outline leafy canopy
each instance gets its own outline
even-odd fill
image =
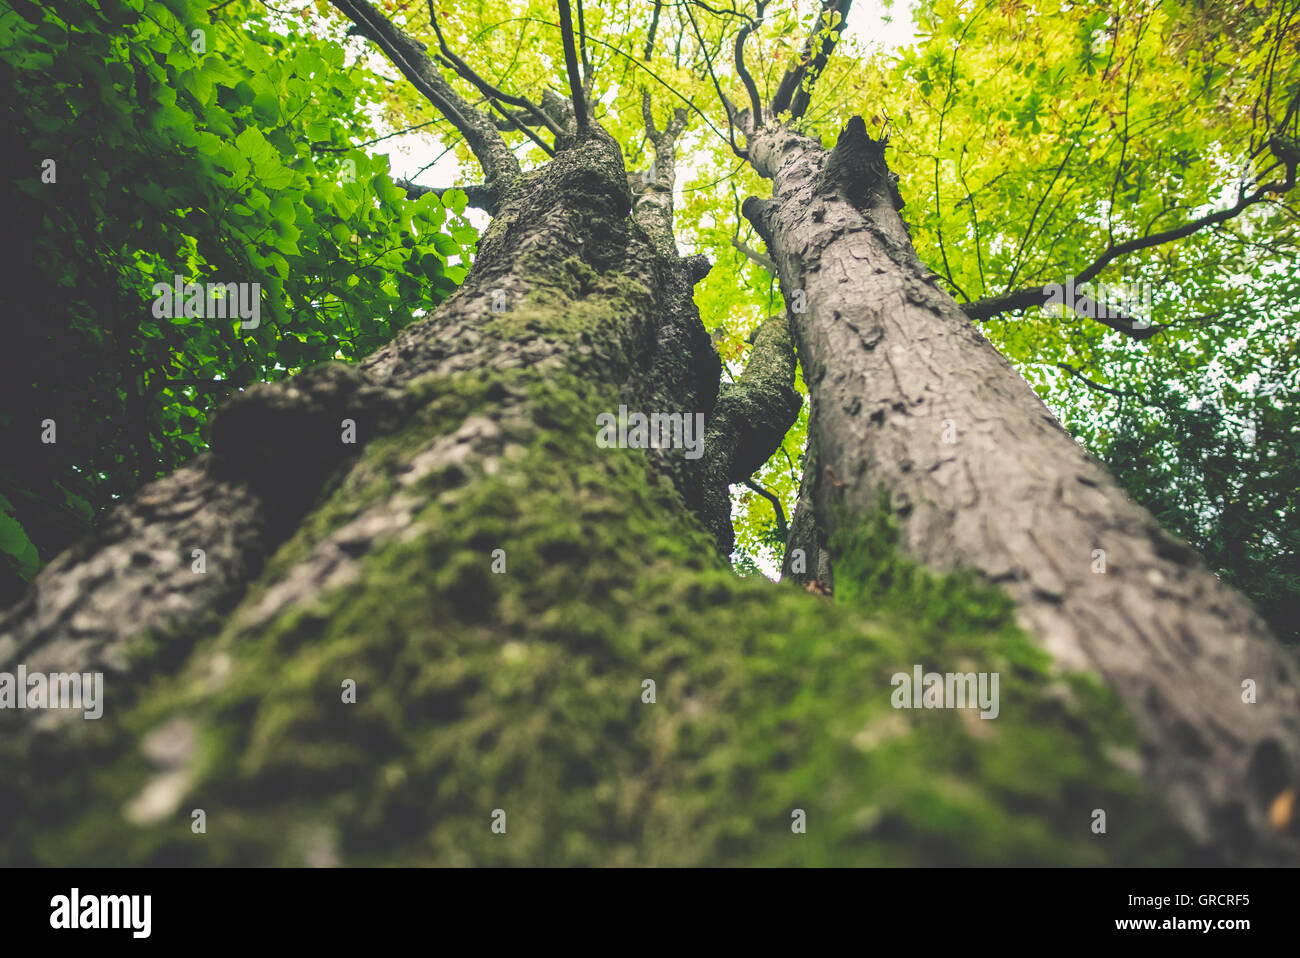
[[[367,110],[382,83],[334,41],[316,36],[305,25],[269,20],[261,4],[229,3],[213,9],[199,0],[54,2],[0,12],[0,86],[3,97],[8,230],[23,240],[3,260],[9,337],[0,372],[0,446],[7,451],[0,477],[0,596],[9,598],[43,561],[83,533],[97,511],[206,447],[202,427],[214,405],[240,386],[279,378],[320,360],[361,358],[440,301],[463,277],[478,234],[463,217],[467,198],[460,190],[411,202],[389,177],[387,159],[359,147],[375,140],[375,122]],[[259,284],[261,325],[184,315],[154,316],[154,283],[170,285],[178,274],[183,282]],[[40,423],[50,418],[57,428],[55,444],[40,443]]]
[[[833,18],[817,38],[837,44],[796,126],[829,146],[849,116],[862,115],[877,137],[886,133],[916,248],[960,302],[975,303],[1096,270],[1098,282],[1138,291],[1136,315],[1159,328],[1140,340],[1062,308],[1021,308],[993,313],[982,327],[1080,441],[1113,464],[1126,486],[1277,617],[1295,594],[1296,555],[1288,453],[1296,432],[1297,216],[1286,190],[1164,243],[1150,239],[1226,210],[1264,183],[1284,180],[1300,134],[1300,1],[1275,0],[1229,5],[1202,0],[1086,0],[1043,5],[1015,0],[898,0],[889,14],[912,23],[911,41],[896,49],[874,42],[879,11],[860,0],[845,24]],[[116,493],[195,450],[212,393],[165,386],[165,379],[207,377],[243,383],[278,376],[319,358],[361,356],[447,291],[473,243],[460,193],[406,203],[378,159],[352,147],[399,131],[432,159],[448,149],[457,163],[431,162],[426,186],[475,183],[481,176],[462,138],[326,0],[214,6],[206,56],[191,52],[186,32],[210,16],[201,3],[104,2],[87,18],[62,2],[0,20],[0,45],[12,82],[15,169],[25,172],[17,223],[33,241],[19,269],[43,277],[28,309],[65,317],[51,326],[31,321],[27,344],[58,335],[60,363],[97,373],[71,405],[97,409],[103,435],[67,460]],[[641,110],[645,90],[659,129],[684,106],[690,125],[678,144],[677,237],[683,252],[704,252],[716,265],[695,296],[730,376],[741,370],[754,329],[785,306],[739,201],[768,189],[732,147],[744,141],[719,96],[748,103],[732,58],[738,32],[751,27],[745,58],[764,102],[802,52],[823,5],[811,0],[757,6],[744,0],[574,3],[595,116],[622,144],[630,172],[647,168],[652,157]],[[568,95],[557,9],[551,0],[465,0],[453,6],[380,0],[378,10],[435,52],[434,11],[447,46],[496,88],[533,99]],[[260,331],[151,321],[140,307],[150,280],[177,270],[197,278],[260,276],[278,308]],[[785,533],[770,498],[789,516],[796,496],[807,407],[780,450],[734,499],[740,570],[772,569]],[[50,196],[33,172],[42,156],[78,156],[94,191],[60,187],[63,224],[49,227]],[[530,137],[507,125],[502,134],[528,167],[548,158]],[[138,465],[122,454],[140,417],[155,458]],[[445,63],[442,74],[471,103],[483,95]],[[25,405],[53,377],[39,361]],[[339,181],[342,160],[356,160],[357,183]],[[39,476],[0,489],[35,490]]]
[[[838,43],[797,126],[829,147],[849,116],[862,114],[877,137],[887,132],[914,243],[960,303],[1068,280],[1105,259],[1096,281],[1136,296],[1137,318],[1160,328],[1140,341],[1067,310],[1031,308],[997,313],[982,328],[1082,442],[1116,465],[1129,488],[1227,572],[1230,555],[1213,545],[1228,508],[1245,509],[1256,537],[1255,562],[1289,569],[1296,561],[1293,512],[1285,496],[1251,494],[1261,474],[1284,486],[1294,474],[1276,461],[1296,429],[1297,214],[1284,193],[1169,242],[1147,239],[1231,207],[1262,184],[1287,178],[1284,150],[1300,138],[1300,2],[1287,0],[1231,5],[1198,0],[1032,3],[1015,0],[927,0],[893,4],[892,16],[913,22],[912,42],[894,50],[873,42],[879,9],[860,1],[844,24],[834,20],[819,38]],[[630,170],[651,161],[641,111],[642,90],[649,90],[660,129],[674,108],[687,107],[691,123],[678,151],[677,235],[684,252],[703,252],[716,264],[695,298],[731,375],[740,370],[756,325],[783,305],[768,269],[738,248],[763,249],[739,211],[739,200],[767,189],[731,146],[743,142],[719,96],[748,103],[732,58],[736,36],[757,14],[755,3],[647,2],[581,4],[594,113],[623,145]],[[435,5],[446,43],[497,88],[539,99],[546,90],[566,96],[559,23],[550,0]],[[797,0],[764,7],[764,19],[747,39],[746,60],[764,103],[801,52],[823,4]],[[773,569],[784,531],[767,496],[738,486],[735,506],[740,570]],[[458,137],[407,84],[394,83],[384,103],[395,127],[436,120],[423,134],[455,146],[467,180],[477,176],[471,156]],[[806,430],[806,409],[782,448],[754,478],[791,513]],[[426,8],[390,0],[377,6],[412,35],[435,45]],[[1197,463],[1209,445],[1224,451],[1215,482],[1187,471],[1175,482],[1171,462]],[[547,159],[522,133],[506,130],[507,140],[532,164]],[[1185,501],[1181,517],[1159,507],[1163,496]],[[1189,482],[1223,489],[1188,501]],[[474,88],[447,69],[452,85],[474,100]],[[1274,585],[1294,595],[1294,576],[1280,574]],[[1257,578],[1238,570],[1233,579],[1249,591]]]

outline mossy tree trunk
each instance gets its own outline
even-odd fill
[[[795,550],[812,557],[802,578],[834,576],[833,536],[840,522],[857,523],[876,508],[881,489],[889,493],[906,554],[935,570],[968,569],[1012,595],[1023,623],[1062,667],[1099,672],[1139,720],[1144,773],[1167,795],[1181,822],[1202,840],[1264,850],[1277,843],[1272,805],[1294,787],[1300,762],[1300,671],[1246,599],[1220,581],[1192,548],[1168,535],[1060,425],[1006,359],[998,353],[914,253],[882,142],[870,138],[861,117],[854,117],[832,150],[778,125],[751,131],[749,151],[755,169],[773,180],[772,198],[747,200],[744,211],[767,243],[788,298],[798,289],[807,307],[793,318],[810,399],[810,447],[785,568]]]
[[[337,3],[460,126],[485,169],[484,200],[494,214],[466,283],[436,312],[355,368],[327,365],[238,397],[213,422],[212,453],[118,508],[96,537],[54,560],[21,603],[0,618],[0,670],[106,672],[105,717],[87,722],[66,711],[0,713],[0,856],[6,863],[1091,864],[1290,860],[1295,846],[1263,829],[1235,791],[1169,797],[1150,787],[1132,721],[1109,689],[1068,666],[1089,665],[1130,691],[1100,657],[1069,659],[1046,628],[1014,577],[990,575],[975,555],[948,556],[922,534],[957,484],[946,456],[984,454],[1017,423],[1013,461],[1032,476],[1065,462],[1109,503],[1108,482],[1057,429],[1028,422],[1033,400],[919,275],[887,222],[873,232],[859,207],[820,191],[799,221],[784,205],[818,162],[777,172],[776,204],[760,215],[786,282],[808,290],[809,314],[794,317],[814,402],[815,454],[795,532],[833,568],[835,597],[736,577],[727,566],[727,488],[766,459],[793,419],[791,333],[784,317],[765,326],[741,382],[719,392],[718,364],[690,297],[707,264],[679,258],[672,242],[671,153],[678,126],[648,132],[661,158],[652,187],[633,198],[618,145],[596,126],[567,120],[551,164],[524,174],[484,117],[442,82],[423,51],[362,2]],[[1002,680],[997,720],[983,722],[972,709],[895,710],[891,677],[920,663],[928,670],[997,672]],[[641,411],[703,413],[710,423],[704,455],[600,447],[595,417],[623,404]],[[950,414],[967,444],[939,450],[931,485],[913,493],[910,474],[931,471],[920,436],[922,371],[970,406]],[[969,351],[883,381],[874,368],[913,320],[927,348]],[[960,530],[1005,522],[1002,493],[938,512]],[[925,571],[907,552],[934,566],[969,565],[1006,586],[1021,606],[986,581]],[[1197,758],[1178,736],[1187,720],[1156,726],[1181,770]],[[1188,595],[1207,616],[1238,601],[1210,586]],[[850,297],[846,255],[870,264],[871,285]],[[1237,832],[1220,827],[1224,805],[1240,808]],[[1085,540],[1113,529],[1073,519]],[[1103,651],[1121,641],[1108,633],[1083,648]],[[881,507],[882,484],[903,508]],[[1048,478],[1028,492],[1055,495]]]

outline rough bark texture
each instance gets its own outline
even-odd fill
[[[744,481],[761,467],[798,417],[802,399],[794,388],[796,365],[788,318],[783,314],[769,318],[759,329],[743,374],[737,381],[722,385],[707,436],[705,453],[706,493],[714,498],[708,515],[726,518],[724,522],[714,521],[711,526],[724,554],[729,554],[735,542],[730,520],[729,486]]]
[[[771,200],[748,200],[744,211],[766,239],[787,295],[805,290],[808,310],[795,317],[800,356],[812,402],[809,431],[816,444],[808,462],[791,546],[808,550],[808,579],[818,573],[814,561],[846,518],[870,513],[887,489],[907,553],[935,570],[969,569],[1009,591],[1022,621],[1065,668],[1094,670],[1116,689],[1139,721],[1145,772],[1191,833],[1229,861],[1296,862],[1300,846],[1268,825],[1269,804],[1295,780],[1300,746],[1300,670],[1247,602],[1215,577],[1191,548],[1165,534],[1068,435],[1014,369],[985,339],[914,254],[879,144],[855,117],[832,152],[785,129],[761,131],[749,141],[753,163],[774,182]],[[1258,702],[1243,702],[1245,681],[1257,685]]]
[[[193,622],[230,608],[273,545],[266,510],[245,485],[221,482],[208,474],[204,458],[147,487],[130,502],[113,512],[94,537],[60,555],[44,570],[22,600],[0,616],[0,667],[8,670],[21,661],[32,671],[106,671],[111,675],[127,671],[126,643],[139,632]],[[193,574],[191,550],[203,548],[212,574]],[[49,712],[47,722],[70,717],[67,712]]]
[[[834,600],[734,575],[717,552],[731,544],[726,487],[766,460],[796,411],[786,319],[765,323],[744,376],[726,389],[691,296],[708,263],[678,256],[671,230],[676,117],[662,133],[644,110],[658,168],[634,201],[618,144],[595,125],[585,133],[554,94],[540,106],[560,129],[552,163],[523,173],[490,117],[458,96],[420,45],[361,0],[334,0],[464,135],[485,170],[481,200],[494,215],[465,284],[434,313],[353,369],[330,364],[238,397],[213,420],[212,454],[120,506],[97,537],[58,558],[0,623],[0,670],[106,671],[103,719],[74,722],[77,712],[0,711],[0,862],[8,864],[1130,864],[1294,860],[1295,844],[1264,826],[1266,803],[1294,778],[1296,675],[1249,609],[1117,491],[927,275],[912,253],[879,145],[851,125],[835,155],[781,130],[750,136],[750,159],[775,181],[774,200],[747,204],[790,290],[805,288],[809,309],[792,317],[813,402],[807,474],[790,539],[809,548],[808,575],[834,581]],[[709,421],[705,455],[599,448],[594,418],[623,404],[645,411],[703,413]],[[999,720],[982,722],[971,709],[901,710],[892,706],[893,674],[924,668],[1000,673]],[[1123,695],[1147,746],[1110,690],[1076,669],[1096,670]],[[1241,679],[1259,682],[1259,705],[1241,705]],[[796,114],[808,100],[799,76],[787,86]],[[1107,574],[1091,575],[1094,548],[1106,549]],[[191,830],[191,811],[202,808],[208,831]],[[1105,835],[1092,831],[1097,808],[1109,816]]]
[[[594,416],[618,405],[710,411],[717,366],[689,300],[693,269],[638,225],[617,145],[599,130],[563,145],[552,164],[507,183],[468,280],[439,310],[352,370],[329,367],[250,392],[217,416],[212,455],[123,505],[99,538],[56,560],[0,624],[0,668],[106,669],[103,719],[70,722],[68,712],[5,711],[0,746],[0,861],[53,864],[797,864],[1152,863],[1198,860],[1202,851],[1168,823],[1160,801],[1132,777],[1132,733],[1108,692],[1084,678],[1058,673],[1015,625],[1007,598],[965,580],[932,577],[895,553],[892,520],[878,511],[837,541],[837,598],[831,602],[785,586],[737,578],[719,557],[703,495],[716,454],[688,465],[642,451],[598,448]],[[978,663],[1002,671],[1002,716],[990,724],[963,710],[895,711],[889,678],[921,657],[941,663]],[[790,370],[778,321],[761,336],[750,372],[779,399]],[[732,442],[727,475],[763,454]],[[1090,811],[1101,806],[1111,816],[1108,836],[1092,834]],[[342,418],[356,419],[357,446],[339,443]],[[207,549],[207,573],[190,572],[190,549]],[[807,835],[790,830],[794,809],[809,814]],[[494,809],[508,814],[507,835],[492,832]],[[191,831],[192,809],[206,812],[207,832]],[[356,703],[341,701],[343,681],[356,681]]]

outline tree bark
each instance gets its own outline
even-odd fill
[[[763,329],[747,374],[711,418],[705,455],[599,448],[593,417],[624,402],[633,408],[712,413],[718,366],[689,297],[699,270],[639,224],[617,146],[596,128],[544,168],[500,185],[500,205],[465,284],[433,314],[355,368],[328,365],[236,397],[214,420],[210,455],[125,502],[98,536],[50,564],[21,604],[0,617],[0,671],[105,671],[104,718],[79,722],[76,711],[0,711],[0,859],[9,864],[1113,864],[1200,860],[1205,851],[1169,824],[1161,802],[1122,768],[1128,733],[1092,693],[1062,694],[993,598],[964,584],[908,572],[909,588],[939,590],[951,608],[935,621],[736,577],[718,554],[717,486],[765,459],[790,413],[788,331],[778,318]],[[996,735],[956,712],[899,713],[890,706],[890,673],[910,667],[918,642],[1002,664],[1008,707]],[[1098,805],[1111,813],[1114,842],[1097,842],[1087,814]],[[339,443],[343,419],[356,421],[357,444]],[[193,568],[193,549],[206,550],[206,572]],[[806,835],[790,828],[799,813],[811,822]],[[645,213],[663,223],[664,206],[647,203]]]
[[[870,139],[860,118],[853,118],[832,151],[781,127],[752,135],[748,149],[756,170],[773,180],[772,198],[747,200],[744,211],[765,239],[789,301],[801,289],[808,309],[792,316],[810,395],[810,447],[790,549],[804,549],[807,580],[819,574],[813,557],[832,558],[836,529],[876,508],[882,490],[888,493],[906,552],[934,570],[970,569],[1013,596],[1022,621],[1063,668],[1095,671],[1116,690],[1138,721],[1145,772],[1189,832],[1234,862],[1295,862],[1298,845],[1270,824],[1271,803],[1296,782],[1300,743],[1300,669],[1244,598],[1220,582],[1190,547],[1166,534],[1067,433],[1008,362],[988,342],[917,257],[898,209],[902,204],[884,160],[884,143]]]
[[[702,258],[680,258],[672,234],[673,145],[681,124],[657,131],[646,115],[657,171],[634,201],[620,147],[594,123],[581,136],[554,98],[541,104],[559,127],[554,160],[523,173],[487,113],[465,102],[439,73],[424,49],[362,0],[335,1],[465,136],[485,170],[480,197],[493,216],[466,282],[433,314],[355,367],[315,367],[287,382],[250,388],[223,407],[212,423],[211,453],[119,507],[96,535],[43,570],[20,605],[0,615],[0,670],[105,672],[104,719],[75,722],[78,712],[0,710],[0,861],[8,864],[1145,864],[1295,860],[1295,840],[1272,832],[1269,804],[1295,779],[1295,670],[1241,599],[1160,531],[1059,428],[1028,388],[930,279],[911,249],[882,155],[858,120],[834,154],[780,129],[750,136],[750,156],[775,181],[774,200],[749,202],[788,292],[806,290],[808,311],[768,320],[743,377],[719,390],[719,363],[691,300]],[[814,402],[805,480],[790,537],[810,550],[806,575],[835,586],[835,598],[735,576],[722,559],[732,543],[727,488],[767,460],[798,409],[793,391],[792,328]],[[930,655],[924,667],[990,670],[1004,677],[999,721],[973,720],[970,710],[900,711],[891,703],[892,676]],[[595,416],[626,405],[630,410],[704,415],[708,423],[704,455],[600,448]],[[1121,694],[1139,722],[1145,764],[1131,754],[1125,713],[1103,689],[1055,669],[1015,624],[1017,609],[1062,667],[1095,669]],[[986,582],[928,572],[895,550],[879,489],[890,492],[906,551],[933,569],[977,569]],[[1259,704],[1245,705],[1237,684],[1256,680]],[[1090,826],[1098,809],[1111,816],[1104,840]],[[1106,573],[1091,573],[1094,549],[1106,550]]]
[[[286,679],[294,651],[375,598],[383,616],[413,601],[412,619],[341,626],[382,631],[345,638],[340,653],[353,660],[298,700],[299,715],[313,715],[346,676],[373,674],[375,656],[386,663],[442,636],[490,636],[494,655],[530,638],[558,653],[545,608],[576,602],[597,631],[568,622],[578,680],[584,678],[583,643],[614,643],[618,632],[600,605],[634,616],[638,574],[679,576],[722,567],[717,545],[731,540],[726,483],[732,460],[763,461],[790,423],[723,442],[714,434],[697,460],[678,447],[641,452],[598,448],[595,414],[619,408],[712,417],[720,365],[690,296],[708,262],[679,258],[671,237],[671,205],[641,204],[648,223],[635,216],[619,147],[605,132],[570,140],[547,167],[498,184],[498,209],[466,281],[436,312],[355,367],[326,363],[283,383],[253,387],[223,407],[212,422],[211,453],[116,508],[97,535],[50,563],[20,603],[0,616],[0,671],[106,673],[106,721],[80,721],[77,710],[1,711],[5,773],[0,795],[7,861],[301,861],[314,855],[336,860],[338,835],[352,826],[328,822],[329,840],[265,835],[252,846],[158,851],[153,835],[179,833],[180,801],[207,780],[223,782],[226,809],[274,801],[301,802],[343,786],[292,748],[250,774],[237,766],[258,750],[255,713],[280,696],[265,689],[230,714],[221,703],[259,683],[241,670],[251,647],[281,647],[262,674]],[[349,727],[341,705],[319,719],[329,732],[307,737],[364,776],[379,771],[357,757],[392,749],[396,730]],[[443,693],[397,692],[407,707],[471,711],[454,676],[472,656],[432,680]],[[35,835],[76,831],[88,816],[100,826],[43,859]],[[516,845],[512,860],[560,860],[562,831],[525,850]],[[238,739],[216,772],[202,744],[204,731]],[[393,563],[412,563],[435,579],[395,586]],[[410,678],[400,671],[361,686],[377,700]],[[154,709],[159,683],[176,692],[164,721]],[[555,703],[540,692],[525,714],[534,722]],[[637,703],[640,674],[629,674],[630,688],[613,701]],[[100,764],[115,768],[111,782],[95,781]],[[376,838],[372,860],[396,851]],[[454,803],[437,805],[435,818],[456,815]],[[116,843],[126,833],[143,842],[130,850]],[[573,758],[551,751],[567,774]],[[500,547],[505,575],[491,574]],[[516,787],[507,768],[501,793]],[[357,442],[340,441],[351,422]]]

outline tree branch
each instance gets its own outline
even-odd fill
[[[1120,398],[1130,398],[1143,399],[1139,394],[1124,391],[1098,383],[1083,374],[1078,368],[1066,363],[1057,362],[1052,365],[1068,373],[1073,377],[1078,379],[1090,388],[1110,394]]]
[[[779,536],[783,542],[788,541],[788,526],[781,501],[775,494],[751,479],[746,479],[743,484],[769,501],[773,506]]]
[[[745,482],[775,453],[798,416],[802,400],[794,388],[796,362],[788,315],[783,312],[768,319],[759,327],[743,373],[738,379],[721,387],[706,434],[704,460],[704,476],[715,494],[725,497],[730,484]],[[734,542],[729,521],[724,532],[730,540],[719,543],[728,554]]]
[[[754,249],[736,237],[732,237],[731,245],[754,263],[768,271],[773,276],[777,276],[777,268],[773,260],[768,256]]]
[[[477,184],[455,187],[430,187],[416,184],[404,179],[395,179],[394,184],[405,190],[409,199],[415,200],[428,193],[433,193],[441,198],[449,189],[458,189],[465,193],[468,198],[468,205],[477,208],[482,209],[491,214],[496,213],[491,192],[485,185]]]
[[[631,54],[597,37],[587,37],[588,41],[608,50],[611,54],[622,57],[631,65],[645,72],[661,86],[678,99],[690,110],[700,117],[705,126],[720,139],[726,143],[727,138],[712,122],[709,118],[694,102]],[[557,25],[547,20],[530,17],[519,17],[518,20],[554,27]],[[545,111],[547,103],[544,96],[542,106]]]
[[[578,21],[577,35],[579,47],[579,57],[582,69],[583,88],[585,93],[590,91],[593,78],[593,69],[587,53],[584,11],[582,0],[576,0]]]
[[[701,48],[706,64],[708,73],[714,85],[715,89],[727,112],[728,124],[728,142],[733,152],[742,159],[747,157],[747,153],[736,144],[734,137],[734,125],[732,111],[718,80],[702,35],[688,4],[684,9]]]
[[[585,98],[585,94],[580,71],[580,64],[574,38],[574,29],[568,0],[557,0],[557,7],[564,51],[566,67],[574,110],[577,133],[581,136],[585,134],[589,127]]]
[[[654,8],[648,30],[646,43],[644,49],[644,60],[649,62],[652,56],[653,49],[662,9],[662,0],[654,0]]]
[[[796,360],[788,316],[783,312],[769,318],[759,327],[743,373],[736,381],[722,385],[707,434],[705,455],[710,456],[710,465],[727,484],[738,483],[750,477],[777,449],[797,417],[802,401],[794,386]]]
[[[1296,180],[1296,166],[1288,167],[1286,180],[1265,184],[1249,195],[1242,193],[1234,205],[1188,222],[1178,227],[1111,245],[1086,268],[1074,277],[1076,284],[1090,283],[1111,262],[1134,252],[1182,239],[1203,229],[1236,217],[1249,207],[1265,200],[1272,194],[1284,194],[1294,188]],[[984,321],[1005,312],[1045,305],[1052,296],[1045,286],[1035,286],[962,305],[963,310],[975,321]],[[1105,324],[1140,339],[1153,335],[1157,327],[1133,328],[1131,319],[1127,325],[1115,325],[1106,319],[1094,317]]]
[[[734,56],[737,73],[745,87],[750,100],[752,115],[750,121],[752,131],[764,126],[764,113],[760,97],[754,80],[744,62],[744,45],[748,37],[761,23],[766,5],[766,0],[760,0],[756,9],[757,16],[754,24],[748,24],[740,30],[735,41]],[[724,106],[728,105],[724,96]]]
[[[650,91],[642,88],[642,115],[647,137],[654,151],[653,176],[643,178],[642,185],[634,187],[633,217],[651,236],[658,246],[666,252],[677,253],[673,231],[673,191],[675,183],[675,142],[685,128],[688,114],[684,108],[678,107],[664,130],[658,130],[654,121]]]
[[[399,130],[394,131],[351,146],[335,147],[324,141],[310,141],[310,146],[313,151],[318,152],[345,153],[355,149],[360,149],[383,141],[391,138],[407,134],[431,125],[439,121],[436,119],[427,121]]]
[[[801,89],[806,77],[810,88],[825,67],[836,44],[827,31],[831,30],[842,31],[853,0],[824,0],[817,22],[807,38],[799,63],[784,74],[770,105],[773,116],[778,116],[788,109],[795,120],[804,115],[810,102],[810,91]],[[820,48],[814,52],[815,42],[819,34],[824,34]]]
[[[423,95],[451,122],[464,138],[481,166],[489,188],[498,193],[520,173],[520,163],[487,114],[466,102],[441,75],[423,45],[411,38],[364,0],[331,0],[332,4],[355,23],[361,33],[375,43],[412,84]]]
[[[525,134],[531,140],[545,153],[549,156],[555,156],[555,150],[549,145],[523,121],[523,116],[508,112],[497,100],[491,99],[490,103],[499,113],[503,122]],[[498,129],[502,128],[498,124]]]
[[[528,111],[536,122],[544,126],[555,136],[559,136],[562,132],[539,107],[524,97],[510,95],[490,84],[475,71],[461,58],[450,49],[440,28],[433,5],[433,0],[428,0],[430,23],[438,40],[441,53],[446,63],[462,77],[473,85],[500,110],[496,100]],[[519,122],[502,110],[500,111],[519,126]]]

